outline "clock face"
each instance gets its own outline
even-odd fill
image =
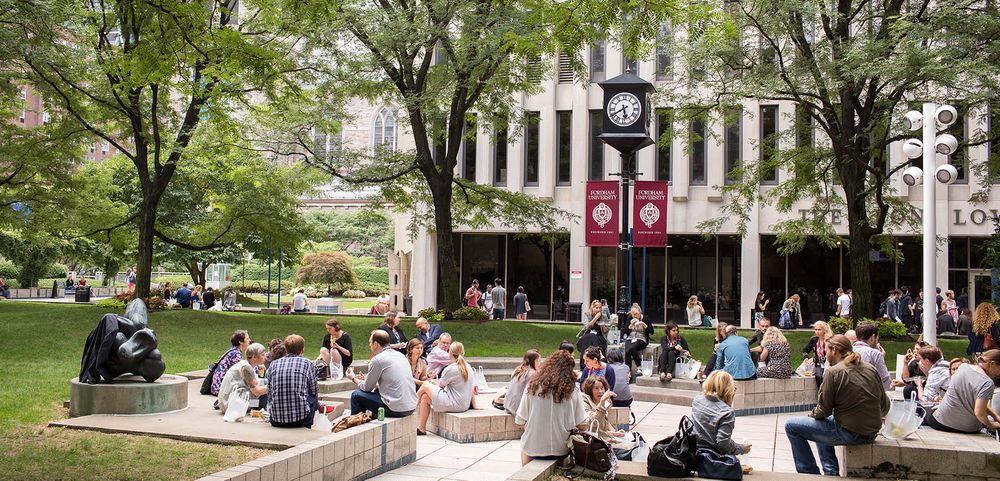
[[[642,106],[640,100],[633,94],[626,92],[622,92],[613,96],[607,105],[607,112],[608,116],[613,123],[621,127],[629,126],[633,124],[639,119],[642,112]]]

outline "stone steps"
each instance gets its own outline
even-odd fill
[[[695,380],[685,379],[674,379],[668,382],[660,382],[659,380],[658,373],[651,376],[640,376],[636,378],[636,385],[645,387],[658,388],[666,388],[678,390],[685,390],[701,392],[702,387],[701,383]]]
[[[663,388],[657,387],[649,387],[637,385],[633,385],[631,389],[633,395],[633,399],[637,401],[652,402],[684,406],[691,406],[693,399],[702,392],[685,389]]]

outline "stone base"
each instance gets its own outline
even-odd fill
[[[428,431],[434,433],[443,438],[460,443],[470,443],[521,439],[524,427],[514,422],[514,416],[491,407],[486,409],[476,409],[458,413],[452,413],[432,412],[428,422]],[[630,408],[616,408],[609,409],[609,421],[617,428],[622,429],[630,423]]]
[[[70,416],[75,417],[96,414],[117,414],[121,415],[154,414],[180,410],[188,407],[188,378],[181,376],[165,374],[153,383],[147,382],[139,376],[126,375],[116,378],[114,384],[93,384],[81,383],[77,377],[70,381]]]

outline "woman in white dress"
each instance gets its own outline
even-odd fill
[[[483,295],[483,310],[488,313],[492,313],[493,307],[493,303],[492,294],[493,286],[490,284],[488,284],[485,291]]]
[[[424,382],[418,391],[419,424],[417,431],[418,435],[426,435],[426,426],[431,410],[438,412],[464,412],[470,409],[473,401],[474,383],[473,371],[464,358],[464,345],[459,342],[453,342],[449,349],[452,363],[443,370],[437,383],[433,382]]]

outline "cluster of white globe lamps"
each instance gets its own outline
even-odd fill
[[[951,126],[958,119],[958,114],[955,108],[949,105],[942,105],[936,109],[932,121],[936,122],[936,128],[941,129]],[[934,146],[936,153],[949,156],[956,152],[958,148],[958,140],[953,135],[945,133],[936,137]],[[958,170],[948,162],[936,168],[934,176],[938,181],[944,184],[952,184],[957,180]],[[923,154],[923,142],[918,139],[912,138],[904,141],[902,148],[904,154],[908,159],[915,160],[921,158]],[[923,113],[913,110],[905,114],[903,120],[904,127],[910,131],[918,131],[922,129],[924,121]],[[903,180],[906,185],[913,186],[922,184],[923,170],[917,166],[910,166],[903,171]]]

